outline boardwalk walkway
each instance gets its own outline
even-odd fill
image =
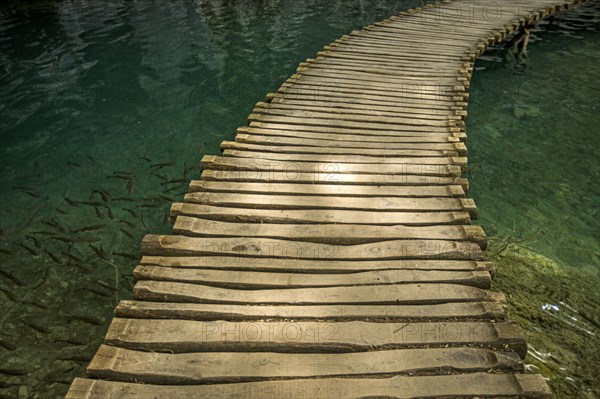
[[[489,45],[503,40],[509,33],[574,4],[556,4],[556,0],[486,1],[456,0],[412,10],[347,35],[325,47],[316,59],[307,60],[281,88],[255,107],[247,127],[240,128],[234,142],[222,142],[223,156],[204,156],[202,180],[192,182],[184,203],[173,204],[174,235],[145,237],[141,264],[135,271],[134,300],[120,302],[105,340],[88,368],[89,379],[75,379],[67,398],[286,398],[547,397],[550,391],[541,376],[522,373],[527,344],[517,325],[505,319],[502,294],[489,291],[494,265],[482,259],[487,240],[481,227],[469,224],[478,215],[473,201],[466,197],[468,182],[460,176],[467,168],[465,123],[469,84],[475,59]]]

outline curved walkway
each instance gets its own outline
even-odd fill
[[[234,142],[222,142],[223,156],[204,156],[202,179],[192,182],[184,203],[173,204],[174,236],[147,236],[142,244],[143,257],[136,271],[135,300],[121,302],[103,344],[88,368],[89,379],[75,379],[67,398],[284,398],[549,397],[549,390],[542,376],[522,373],[527,344],[518,326],[505,319],[502,294],[489,291],[494,266],[483,258],[486,242],[484,231],[470,222],[478,216],[473,200],[466,197],[469,183],[461,176],[467,166],[465,122],[474,59],[490,45],[501,41],[514,31],[581,1],[556,5],[556,0],[489,1],[450,0],[409,11],[340,38],[300,66],[297,73],[255,108],[246,127],[240,127]]]

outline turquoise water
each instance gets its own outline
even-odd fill
[[[295,72],[296,65],[342,34],[411,7],[418,2],[372,1],[288,1],[224,2],[209,1],[157,3],[151,2],[31,2],[0,5],[0,257],[0,357],[7,359],[0,373],[0,397],[17,398],[19,389],[43,397],[63,396],[73,376],[80,376],[102,339],[117,300],[130,297],[133,271],[143,234],[169,232],[168,213],[170,203],[183,197],[188,179],[199,176],[198,161],[203,154],[218,154],[220,141],[231,138],[255,105]],[[471,193],[479,205],[482,224],[490,235],[514,235],[526,245],[555,261],[567,273],[584,270],[594,278],[600,269],[598,239],[598,132],[598,61],[600,37],[594,30],[599,14],[591,8],[551,29],[544,28],[531,43],[526,64],[506,59],[504,51],[490,51],[477,65],[470,108],[469,135]]]

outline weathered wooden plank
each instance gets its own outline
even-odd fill
[[[243,257],[220,255],[215,256],[208,255],[204,256],[143,256],[140,262],[143,265],[152,265],[168,267],[226,270],[271,271],[281,272],[320,273],[326,274],[337,273],[347,273],[377,270],[431,270],[454,271],[486,271],[493,272],[493,266],[492,262],[465,260],[388,260],[370,259],[365,261],[347,260],[342,261],[323,259],[325,258],[305,260],[285,258],[253,257]]]
[[[350,113],[345,110],[338,111],[330,109],[326,110],[322,109],[303,109],[299,107],[271,107],[258,105],[252,113],[259,113],[267,115],[277,115],[289,117],[304,118],[318,118],[362,122],[374,122],[388,124],[396,124],[426,126],[449,126],[456,118],[452,115],[433,118],[416,117],[412,115],[398,113],[396,116],[389,116],[385,114],[376,115],[356,113]]]
[[[300,306],[288,305],[255,305],[172,303],[125,300],[120,302],[116,309],[116,316],[126,318],[157,319],[177,319],[207,321],[226,320],[230,321],[251,320],[270,320],[274,319],[289,320],[356,320],[385,321],[467,320],[504,320],[505,316],[503,306],[496,302],[455,302],[440,304],[414,305],[316,305],[304,305]]]
[[[476,218],[476,208],[472,199],[468,198],[409,198],[387,197],[348,197],[326,196],[300,196],[245,194],[196,192],[187,194],[185,198],[185,202],[207,205],[272,209],[318,209],[365,210],[389,212],[398,211],[416,212],[429,211],[456,211],[469,212],[472,218]]]
[[[357,197],[383,196],[394,197],[464,197],[464,191],[460,185],[416,186],[372,186],[327,184],[317,185],[286,183],[238,183],[200,180],[191,180],[189,192],[234,192],[239,193],[305,195],[329,195]]]
[[[145,300],[167,302],[202,303],[294,305],[327,305],[340,304],[415,305],[460,302],[505,301],[503,294],[492,292],[475,287],[457,284],[423,283],[403,283],[400,288],[397,284],[387,284],[344,286],[329,286],[313,288],[289,288],[251,290],[214,287],[215,286],[180,282],[143,280],[138,282],[134,288],[134,298],[138,300]]]
[[[391,226],[319,224],[277,224],[255,223],[239,223],[210,220],[186,216],[178,216],[172,229],[174,234],[197,237],[241,237],[262,239],[283,237],[296,241],[341,245],[350,245],[383,242],[400,239],[441,240],[449,240],[474,242],[484,250],[488,244],[482,228],[477,225],[408,226],[397,225]]]
[[[433,122],[429,124],[421,123],[422,119],[411,120],[407,119],[404,121],[392,123],[361,121],[337,119],[328,117],[331,114],[324,114],[320,117],[312,117],[309,115],[302,117],[295,117],[278,115],[262,114],[250,114],[249,121],[283,123],[288,124],[321,126],[332,127],[340,127],[376,130],[381,130],[418,131],[426,131],[435,127],[439,129],[446,129],[452,124],[448,123],[439,124]],[[345,119],[353,119],[351,116]]]
[[[457,165],[403,164],[370,164],[330,162],[325,163],[315,162],[292,162],[243,158],[208,156],[204,156],[200,162],[203,169],[231,170],[259,172],[270,172],[279,171],[284,172],[289,176],[288,180],[293,181],[296,174],[301,173],[328,173],[330,182],[336,182],[339,176],[345,174],[368,174],[397,175],[422,175],[448,177],[459,177],[462,173],[461,167]]]
[[[482,260],[483,255],[480,247],[476,243],[460,241],[430,240],[398,240],[356,245],[336,245],[302,242],[290,240],[284,240],[249,238],[216,238],[175,236],[146,235],[143,240],[141,247],[142,255],[183,256],[211,256],[255,257],[297,259],[336,260],[340,261],[353,260],[402,260],[406,259],[461,260]]]
[[[221,148],[226,156],[233,156],[234,153],[263,153],[259,155],[265,155],[274,156],[278,154],[292,154],[296,155],[305,154],[323,154],[335,156],[343,155],[354,156],[350,159],[358,160],[362,159],[374,161],[384,160],[388,158],[415,157],[458,157],[458,151],[442,150],[428,150],[418,149],[396,150],[367,149],[357,148],[340,148],[320,146],[304,146],[266,145],[247,143],[224,141],[221,144]],[[289,136],[293,135],[292,131]]]
[[[367,137],[360,141],[354,140],[346,141],[338,139],[330,140],[325,138],[316,139],[279,136],[268,136],[245,134],[237,134],[235,140],[239,142],[264,144],[262,145],[312,146],[349,147],[356,148],[395,148],[402,149],[408,144],[417,144],[424,149],[435,148],[436,145],[445,144],[440,148],[443,150],[454,150],[453,144],[459,142],[459,139],[449,135],[445,137],[424,135],[408,137],[397,137],[393,140],[376,140]],[[447,146],[448,142],[452,145]]]
[[[342,174],[333,176],[331,173],[310,173],[302,172],[294,173],[286,171],[227,170],[215,168],[211,169],[212,165],[206,164],[201,176],[201,180],[214,181],[284,183],[317,184],[323,184],[354,185],[358,184],[363,185],[388,186],[421,185],[449,185],[460,184],[467,193],[468,189],[468,182],[465,178],[455,177],[425,176],[416,174],[414,175],[392,175],[388,176],[380,175]]]
[[[251,352],[225,353],[185,353],[175,354],[143,352],[102,345],[86,370],[91,377],[122,381],[164,384],[179,384],[183,385],[198,384],[231,383],[235,382],[340,376],[340,377],[426,373],[513,371],[521,371],[523,367],[519,357],[514,352],[498,352],[487,349],[473,348],[453,348],[409,349],[356,353],[328,354],[292,354]]]
[[[483,271],[442,271],[388,270],[338,274],[278,273],[271,272],[206,270],[198,269],[170,268],[162,266],[150,266],[140,265],[134,271],[134,276],[137,281],[143,280],[164,281],[200,284],[224,288],[245,289],[302,288],[371,285],[430,283],[460,284],[482,288],[489,288],[491,280],[490,272]]]
[[[368,65],[373,64],[382,64],[391,68],[402,68],[404,67],[417,68],[421,65],[428,69],[448,69],[453,70],[461,67],[468,61],[465,59],[455,60],[423,59],[422,57],[416,58],[411,58],[411,54],[407,53],[401,61],[396,58],[388,58],[384,56],[376,57],[371,57],[367,55],[348,52],[343,52],[331,50],[323,50],[317,53],[317,59],[323,59],[334,62],[341,60],[359,63],[364,63]],[[376,33],[380,36],[384,35],[380,32]]]
[[[415,399],[427,397],[469,397],[492,398],[496,397],[541,398],[549,398],[551,393],[545,381],[540,375],[519,374],[471,373],[458,375],[422,376],[397,376],[389,378],[340,378],[306,379],[260,382],[247,382],[232,384],[212,384],[180,386],[139,384],[77,378],[67,395],[67,399],[110,398],[171,399],[175,396],[199,399],[239,399],[290,398],[294,397],[305,398],[335,399],[343,398],[352,399],[362,399],[370,397],[382,397],[396,399]]]
[[[274,97],[269,104],[272,107],[296,107],[300,109],[319,109],[323,112],[332,112],[335,110],[341,112],[354,112],[372,115],[380,113],[385,115],[394,113],[405,114],[409,114],[416,118],[425,118],[429,116],[436,118],[445,118],[454,114],[449,110],[434,108],[428,108],[424,106],[401,107],[397,105],[393,106],[382,104],[376,101],[370,101],[366,100],[361,103],[359,99],[344,101],[337,101],[334,99],[322,99],[322,101],[316,101],[312,98],[306,99],[292,99],[286,98],[279,93],[273,93]]]
[[[173,320],[121,319],[116,317],[109,328],[105,343],[125,348],[165,352],[261,351],[276,352],[360,352],[379,349],[398,349],[419,346],[436,347],[467,345],[513,349],[522,358],[527,353],[527,347],[521,331],[515,322],[433,322],[379,323],[354,321],[346,322],[229,322],[210,322]]]
[[[206,219],[248,223],[325,223],[348,224],[389,225],[421,226],[454,224],[461,225],[470,224],[471,220],[468,212],[383,212],[361,211],[335,210],[326,209],[320,210],[277,210],[223,207],[186,203],[174,203],[171,208],[170,216],[173,221],[177,216],[182,215],[197,217]]]
[[[464,174],[467,170],[467,157],[426,157],[410,156],[394,157],[386,156],[356,155],[343,155],[315,153],[310,152],[313,148],[317,148],[321,149],[323,147],[312,147],[308,146],[288,147],[284,146],[284,149],[289,149],[289,152],[267,151],[254,151],[230,150],[226,149],[222,152],[224,157],[232,157],[245,159],[259,162],[263,160],[285,162],[297,162],[342,163],[390,165],[458,165]],[[260,146],[277,149],[281,146]],[[223,148],[228,147],[227,143],[222,143]],[[347,148],[336,148],[341,152]],[[372,150],[368,153],[375,152],[380,152],[380,150]],[[292,151],[298,147],[300,151]]]
[[[409,74],[399,75],[390,75],[367,73],[357,71],[344,73],[344,70],[338,73],[316,68],[305,67],[299,69],[298,74],[303,77],[310,77],[319,80],[340,79],[354,81],[361,84],[374,85],[378,86],[383,83],[390,85],[387,87],[402,87],[406,84],[422,83],[434,81],[438,84],[453,86],[457,83],[456,76],[450,77],[429,77],[421,75],[414,76]],[[377,48],[374,46],[367,46],[364,48]]]
[[[422,68],[406,66],[402,68],[397,67],[395,68],[388,67],[389,64],[375,63],[370,64],[348,63],[339,62],[335,63],[325,58],[320,58],[306,62],[301,63],[297,70],[298,73],[302,73],[307,69],[317,70],[327,72],[338,72],[341,74],[365,73],[373,76],[409,76],[434,79],[438,77],[445,78],[456,78],[459,71],[459,67],[455,67],[448,69],[443,69],[422,67]]]

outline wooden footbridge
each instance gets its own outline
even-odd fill
[[[192,182],[185,202],[172,205],[173,236],[146,236],[142,245],[143,257],[135,272],[134,300],[121,301],[104,342],[88,367],[88,379],[75,379],[67,398],[314,398],[549,397],[549,389],[541,375],[524,374],[522,360],[528,350],[523,334],[515,323],[505,320],[502,294],[489,291],[494,265],[482,259],[487,240],[481,228],[470,223],[478,215],[473,200],[466,197],[468,183],[461,175],[467,166],[465,123],[469,84],[475,59],[490,45],[538,19],[576,4],[556,4],[556,0],[486,1],[459,0],[442,2],[406,12],[347,35],[324,48],[315,59],[308,60],[266,102],[258,103],[246,127],[239,128],[235,142],[222,142],[223,156],[204,156],[202,179]]]

